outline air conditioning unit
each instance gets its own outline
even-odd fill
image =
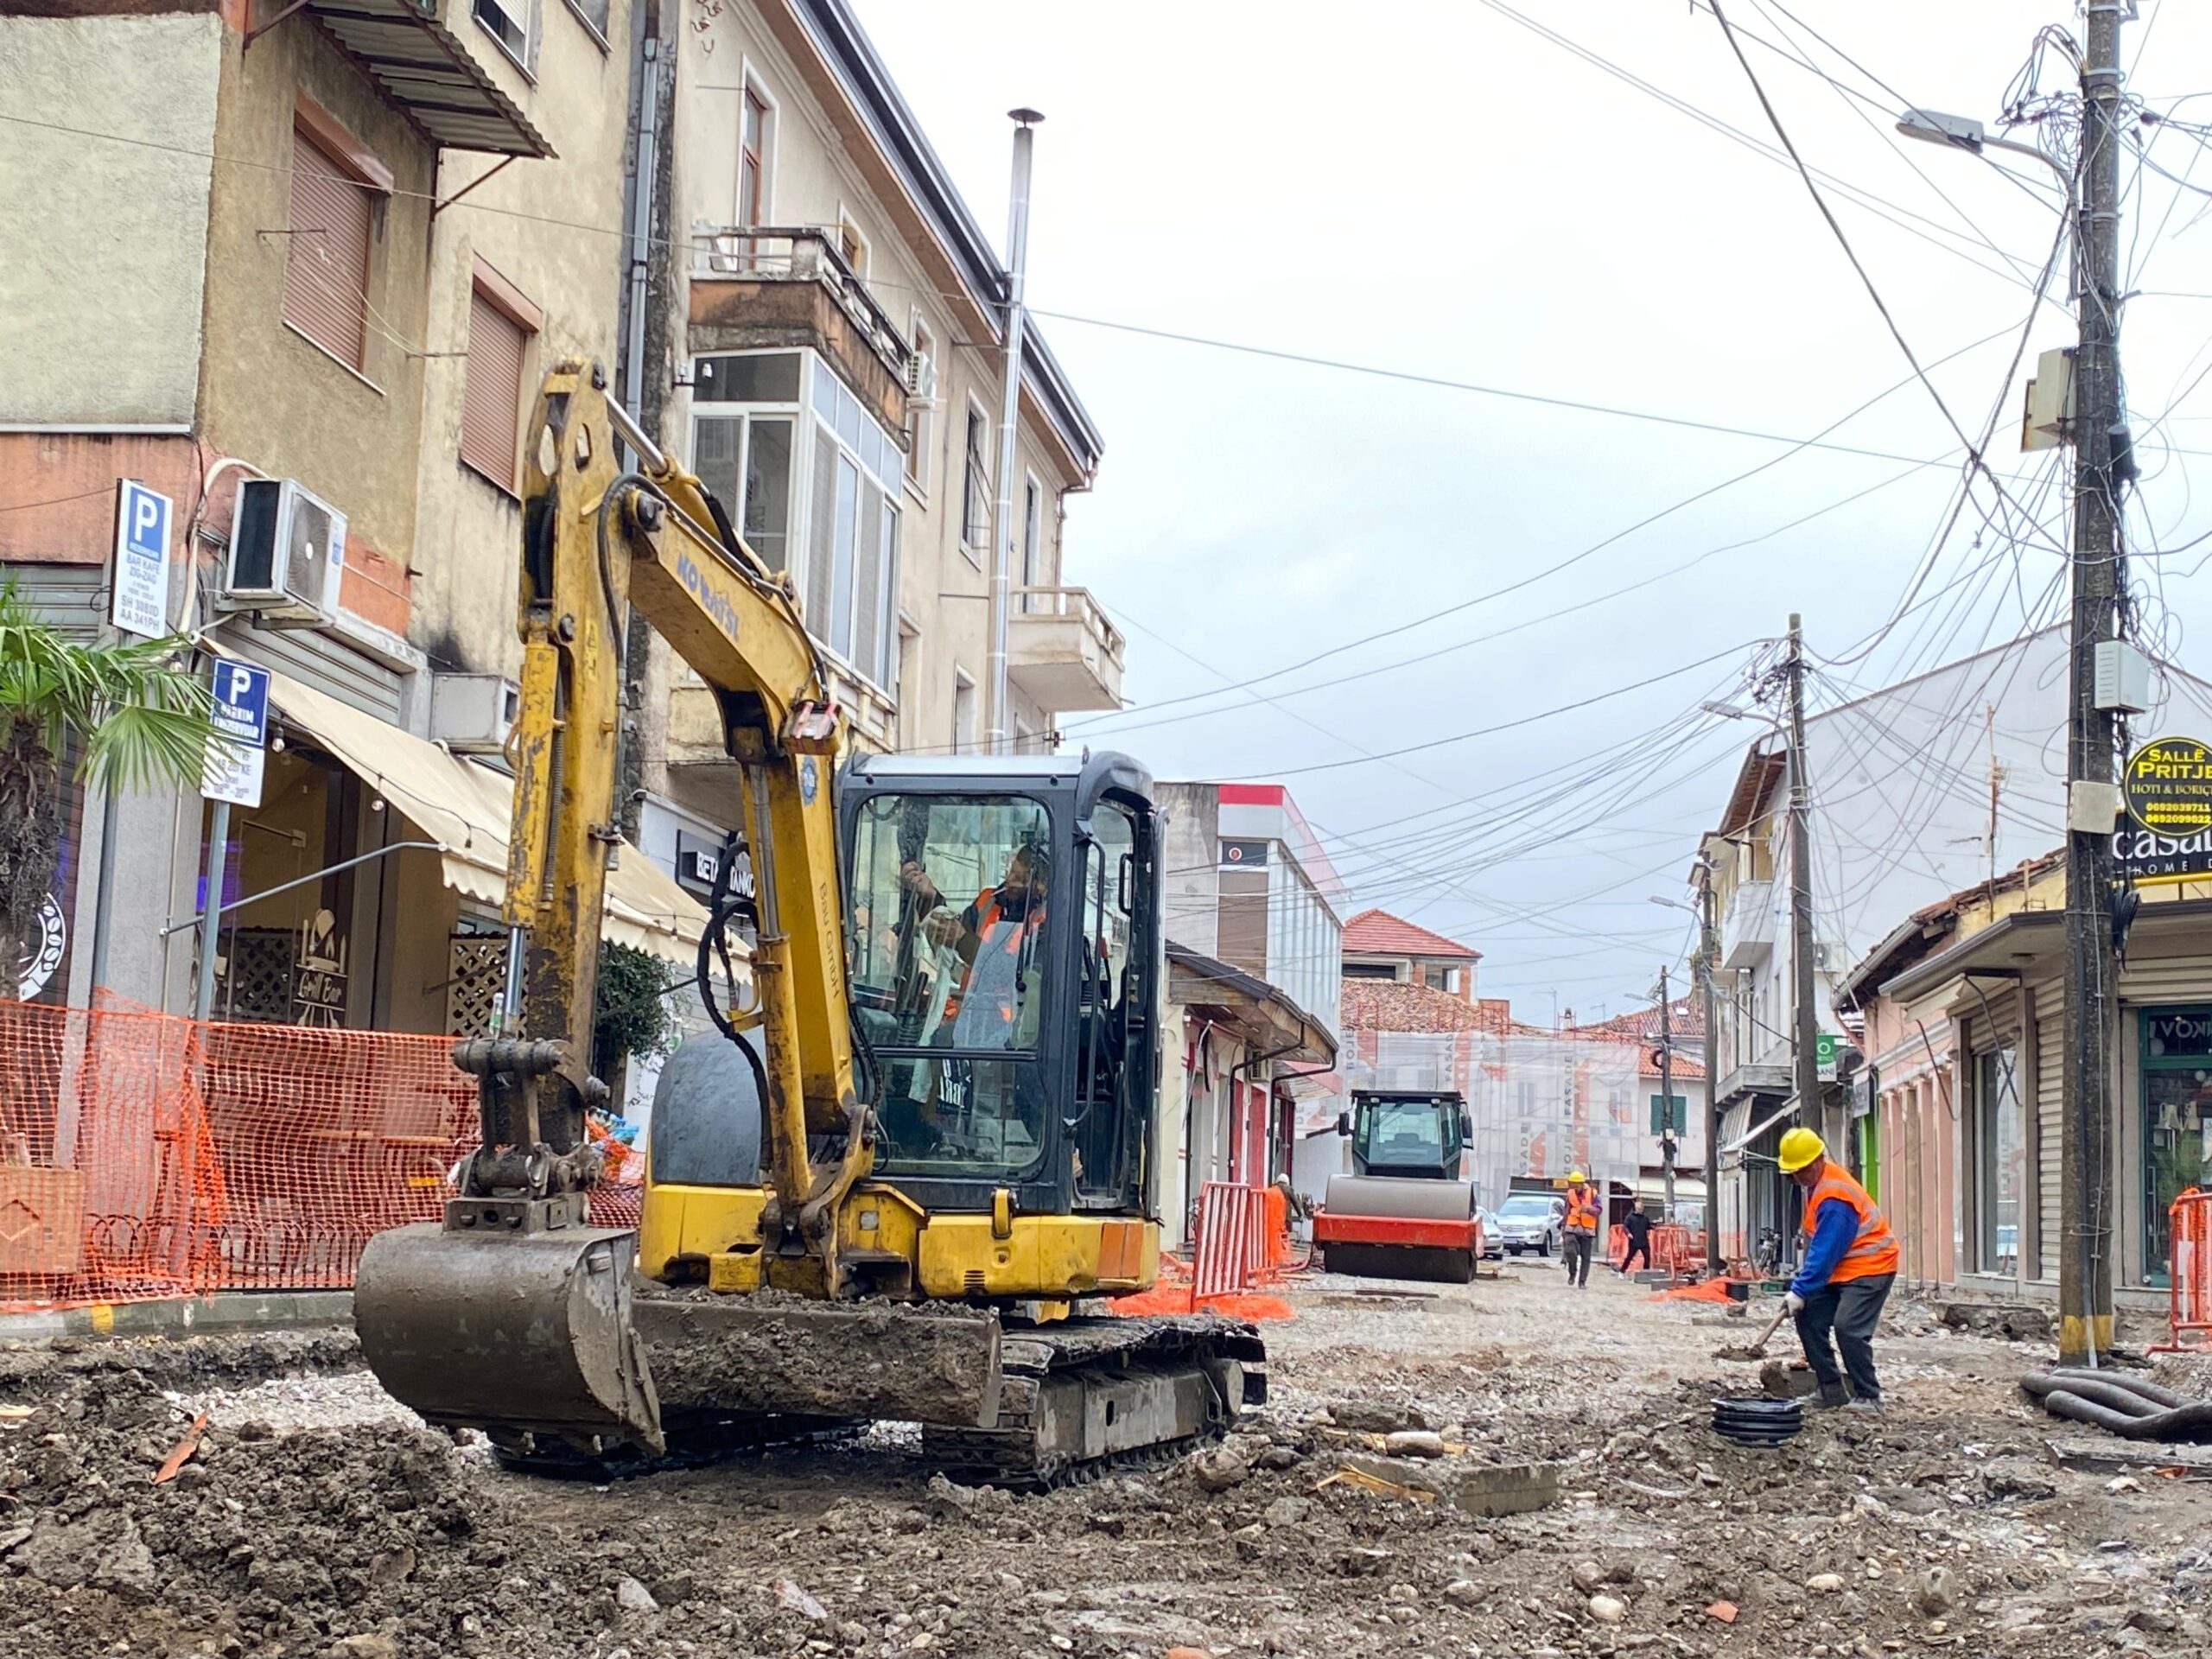
[[[328,623],[339,610],[347,523],[346,515],[292,480],[253,479],[238,486],[219,607],[229,611],[253,611],[264,623],[313,626]]]
[[[933,408],[938,401],[938,372],[933,359],[924,353],[913,353],[908,359],[906,373],[906,389],[910,401]]]
[[[519,690],[515,681],[497,675],[479,673],[449,673],[433,676],[429,736],[457,753],[501,753],[518,713]]]

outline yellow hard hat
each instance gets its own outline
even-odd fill
[[[1777,1159],[1778,1166],[1783,1173],[1791,1173],[1806,1166],[1825,1155],[1824,1143],[1817,1134],[1807,1128],[1793,1127],[1783,1134],[1780,1142]]]
[[[1578,1169],[1569,1171],[1567,1179],[1570,1185],[1585,1183],[1586,1179],[1583,1171]]]

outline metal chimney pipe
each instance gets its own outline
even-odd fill
[[[1032,109],[1018,108],[1008,112],[1016,127],[1014,142],[1007,243],[1007,286],[1004,314],[1005,354],[989,609],[988,684],[988,752],[1001,756],[1014,752],[1007,648],[1013,565],[1018,530],[1014,510],[1018,452],[1027,243],[1029,216],[1033,129],[1045,117]]]

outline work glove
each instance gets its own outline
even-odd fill
[[[1793,1318],[1802,1311],[1806,1304],[1806,1298],[1793,1290],[1784,1294],[1784,1310]]]

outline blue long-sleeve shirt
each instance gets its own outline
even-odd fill
[[[1850,1248],[1857,1234],[1858,1217],[1850,1204],[1831,1198],[1818,1211],[1815,1230],[1800,1268],[1791,1282],[1790,1289],[1800,1296],[1808,1296],[1825,1285]]]

